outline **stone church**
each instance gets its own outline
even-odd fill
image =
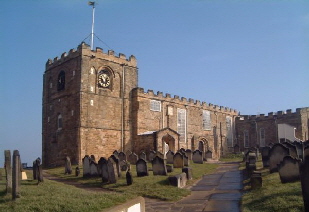
[[[211,150],[214,160],[229,151],[229,147],[233,147],[235,131],[235,119],[238,115],[237,111],[229,108],[223,107],[159,92],[155,93],[151,90],[146,91],[138,86],[138,71],[136,58],[132,55],[128,58],[123,54],[116,55],[110,49],[106,54],[100,47],[92,51],[89,45],[82,43],[78,47],[53,59],[47,61],[43,81],[42,159],[45,166],[55,166],[62,165],[65,157],[69,156],[74,164],[80,163],[84,155],[93,155],[97,158],[110,156],[116,150],[125,152],[129,150],[138,154],[142,152],[147,153],[151,150],[159,151],[165,154],[169,149],[175,152],[181,148],[205,151]]]
[[[109,157],[115,150],[125,152],[130,151],[138,154],[142,152],[148,153],[152,150],[165,154],[169,149],[175,152],[181,148],[194,150],[198,149],[204,152],[210,151],[214,160],[229,152],[234,152],[236,146],[240,152],[259,144],[254,138],[258,138],[258,134],[265,136],[276,133],[275,129],[267,127],[267,120],[274,120],[270,115],[266,118],[261,116],[258,120],[254,117],[239,118],[239,114],[236,110],[207,103],[159,92],[155,93],[151,90],[146,91],[138,86],[138,74],[137,61],[134,56],[127,57],[123,54],[115,55],[111,49],[106,54],[100,47],[93,50],[86,43],[81,43],[77,48],[47,61],[43,81],[42,126],[42,161],[44,165],[49,167],[63,165],[65,156],[69,156],[73,164],[81,163],[82,158],[86,155],[93,155],[97,158],[102,157]],[[300,140],[308,135],[308,117],[309,109],[305,108],[302,118],[296,118],[292,124],[297,125],[302,132],[298,133]],[[252,126],[255,122],[264,123],[265,127],[260,124],[258,129]],[[260,128],[266,129],[266,135],[259,132]],[[286,119],[293,116],[288,114]]]

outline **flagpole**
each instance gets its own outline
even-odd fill
[[[94,21],[95,7],[95,2],[90,2],[87,4],[92,5],[93,9],[92,10],[92,25],[91,40],[91,50],[94,50]]]

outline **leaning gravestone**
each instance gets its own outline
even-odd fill
[[[20,169],[21,171],[21,164],[19,152],[18,150],[14,150],[13,155],[13,161],[12,178],[12,199],[15,200],[16,198],[20,198],[20,194],[21,174]]]
[[[126,154],[123,152],[119,152],[118,156],[119,160],[120,161],[124,161],[122,160],[126,161],[127,159]]]
[[[137,176],[140,177],[147,176],[149,175],[148,172],[147,164],[145,160],[143,159],[139,159],[136,163],[136,168]]]
[[[173,158],[173,164],[174,168],[183,168],[184,166],[184,156],[179,152],[175,153],[175,154]]]
[[[89,177],[90,175],[90,162],[92,159],[87,155],[82,159],[83,165],[83,177]]]
[[[173,164],[174,153],[170,150],[169,150],[166,155],[166,159],[167,159],[166,163],[169,164]]]
[[[192,159],[194,163],[203,164],[203,155],[201,151],[197,149],[197,150],[194,151],[192,157]]]
[[[152,160],[152,163],[153,175],[165,175],[165,176],[167,175],[167,171],[166,166],[164,161],[165,160],[157,156]]]
[[[299,168],[300,160],[292,157],[290,156],[285,156],[278,166],[278,170],[281,182],[284,183],[292,182],[301,180],[300,179],[300,177]]]
[[[305,211],[308,212],[309,210],[309,175],[309,155],[307,155],[304,157],[304,161],[300,166],[300,173],[301,183],[303,199],[304,203]]]
[[[12,193],[12,172],[11,159],[11,155],[10,150],[6,150],[4,151],[5,157],[5,163],[4,165],[6,177],[6,192],[8,193]]]
[[[156,152],[152,150],[149,152],[148,159],[150,162],[155,158],[156,154]]]
[[[270,150],[269,154],[270,156],[270,161],[269,165],[270,173],[276,172],[278,171],[277,164],[278,164],[282,161],[285,156],[289,155],[289,149],[284,146],[281,144],[279,143],[275,143]]]
[[[128,157],[128,161],[131,162],[129,163],[135,165],[138,159],[138,157],[135,153],[131,153]]]
[[[110,157],[108,160],[107,164],[108,174],[108,181],[111,183],[116,183],[117,181],[117,174],[116,165],[113,159]],[[103,177],[102,180],[103,182]]]
[[[72,172],[72,168],[70,158],[67,156],[65,159],[65,174],[71,174]]]

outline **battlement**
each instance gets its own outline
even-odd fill
[[[274,119],[278,119],[289,116],[295,116],[299,115],[304,111],[309,111],[309,108],[307,107],[305,108],[297,108],[295,112],[292,112],[292,109],[289,109],[285,111],[269,112],[267,116],[264,115],[266,114],[254,115],[242,115],[236,118],[237,120],[244,121],[267,120]]]
[[[108,53],[104,53],[103,49],[98,47],[94,50],[91,50],[90,46],[86,43],[82,42],[78,47],[77,49],[71,49],[67,54],[66,52],[62,53],[60,58],[58,57],[53,58],[55,59],[48,59],[46,63],[46,69],[60,64],[71,59],[82,55],[87,57],[87,56],[91,58],[97,58],[118,63],[122,65],[130,66],[135,67],[137,66],[137,62],[136,57],[132,55],[128,58],[126,58],[126,54],[120,53],[116,56],[114,51],[112,50],[108,50]]]
[[[171,94],[167,93],[165,95],[161,92],[157,91],[156,95],[153,90],[147,90],[147,92],[145,92],[144,88],[139,87],[134,89],[136,96],[140,96],[151,99],[161,100],[173,102],[178,102],[187,106],[192,106],[201,107],[204,109],[206,109],[214,111],[232,113],[238,114],[238,111],[230,108],[211,104],[212,103],[200,102],[199,100],[195,100],[191,98],[188,99],[184,97],[180,97],[177,95],[171,96]]]

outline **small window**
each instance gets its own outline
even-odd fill
[[[65,72],[63,71],[61,71],[58,76],[58,78],[57,87],[58,91],[66,89],[65,88]]]
[[[210,111],[206,110],[203,110],[203,124],[202,122],[203,126],[203,130],[211,130],[211,122]]]
[[[63,126],[63,124],[62,115],[60,114],[58,115],[57,124],[58,130],[61,130]]]
[[[244,147],[247,148],[249,147],[249,133],[246,129],[244,132]]]
[[[161,112],[161,102],[156,100],[151,100],[150,103],[150,110],[153,111]]]
[[[260,147],[265,147],[265,129],[264,128],[260,128]]]

